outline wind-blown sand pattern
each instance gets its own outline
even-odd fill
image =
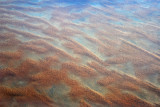
[[[145,0],[141,1],[135,0],[99,0],[101,1],[93,0],[34,0],[27,1],[23,0],[0,0],[0,107],[160,107],[160,16],[160,6],[158,0]]]

